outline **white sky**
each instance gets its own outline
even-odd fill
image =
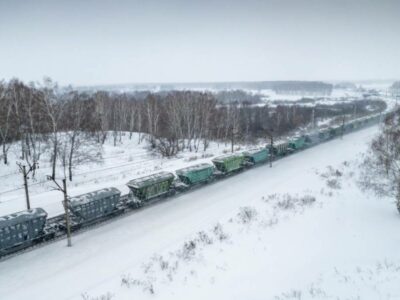
[[[400,0],[255,0],[241,1],[237,0],[203,1],[178,0],[162,1],[152,0],[134,1],[106,0],[34,1],[0,0],[0,78],[18,77],[26,81],[39,80],[46,75],[63,84],[83,85],[143,82],[237,81],[297,79],[302,80],[347,80],[400,78]]]

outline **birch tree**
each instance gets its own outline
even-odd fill
[[[61,99],[57,93],[58,85],[49,78],[45,78],[43,83],[42,90],[43,95],[42,99],[43,103],[43,109],[44,113],[47,117],[47,126],[50,133],[50,140],[52,151],[51,149],[52,178],[55,179],[56,174],[57,156],[59,152],[58,148],[59,144],[59,134],[60,136],[59,128],[61,117],[63,113],[63,107]]]
[[[12,110],[12,103],[10,99],[7,94],[6,86],[4,82],[0,82],[0,134],[2,149],[3,162],[6,166],[8,163],[8,152],[12,142],[11,135]]]

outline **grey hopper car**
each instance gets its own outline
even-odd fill
[[[107,188],[88,193],[71,198],[68,205],[69,209],[72,213],[74,219],[78,219],[78,223],[82,223],[91,221],[108,215],[114,213],[120,200],[121,193],[117,188],[111,187],[112,188]]]
[[[0,218],[0,253],[4,250],[26,244],[35,240],[39,238],[44,235],[44,229],[46,222],[47,217],[47,213],[41,208],[36,208],[28,210],[19,212],[1,217]]]

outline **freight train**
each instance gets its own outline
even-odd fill
[[[284,141],[277,141],[264,147],[243,152],[225,155],[212,159],[212,164],[208,163],[199,164],[171,172],[161,172],[129,181],[127,185],[130,191],[128,195],[121,195],[121,191],[114,187],[108,188],[69,198],[67,206],[71,216],[71,230],[75,231],[93,224],[98,223],[116,216],[178,193],[182,193],[206,184],[238,173],[242,171],[291,154],[354,131],[379,122],[385,114],[375,114],[347,122],[343,124],[323,129],[316,130],[311,133],[298,135]],[[0,217],[0,257],[5,256],[31,246],[65,235],[66,229],[65,214],[49,218],[45,210],[41,208],[36,208]]]

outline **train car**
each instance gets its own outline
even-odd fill
[[[341,135],[342,131],[342,126],[340,125],[336,126],[333,126],[328,128],[329,138],[329,139],[333,139]]]
[[[264,148],[259,148],[261,149],[254,149],[243,152],[243,155],[245,159],[245,162],[249,164],[249,165],[253,165],[265,162],[269,157],[269,153],[268,149]]]
[[[23,211],[0,217],[0,254],[4,254],[8,252],[9,249],[22,248],[44,238],[46,236],[45,229],[47,213],[41,208],[32,209]]]
[[[117,212],[117,206],[120,201],[120,197],[121,193],[117,188],[111,187],[84,194],[70,198],[68,205],[68,207],[72,214],[72,218],[78,223],[90,222]]]
[[[344,124],[344,132],[348,133],[349,132],[353,131],[354,130],[354,126],[353,122],[348,122]]]
[[[169,172],[160,172],[155,174],[143,177],[129,181],[127,184],[130,190],[130,200],[133,202],[134,206],[142,206],[145,202],[157,197],[170,195],[174,193],[175,191],[172,186],[172,184],[175,178],[174,174]]]
[[[273,144],[273,148],[272,150],[274,155],[278,157],[282,157],[288,154],[292,151],[289,146],[289,141],[279,140]],[[270,145],[269,144],[268,149],[270,149]]]
[[[241,170],[243,167],[244,160],[244,156],[240,154],[227,154],[229,155],[225,155],[214,158],[212,161],[218,171],[224,174],[228,174],[237,171]]]
[[[298,135],[298,136],[293,137],[289,142],[289,148],[290,148],[294,151],[296,151],[302,149],[306,146],[306,138],[307,137]]]
[[[210,164],[206,163],[201,163],[203,164],[199,164],[181,169],[180,169],[175,172],[178,177],[182,182],[188,186],[190,186],[198,184],[207,182],[213,179],[214,177],[214,166]]]
[[[324,128],[324,129],[319,130],[319,138],[321,142],[328,140],[330,137],[329,129],[328,128]]]
[[[355,130],[360,129],[362,126],[362,124],[361,120],[357,119],[353,121],[354,127]]]
[[[305,147],[310,147],[310,146],[318,144],[320,142],[319,133],[320,132],[312,132],[314,133],[305,134]]]

